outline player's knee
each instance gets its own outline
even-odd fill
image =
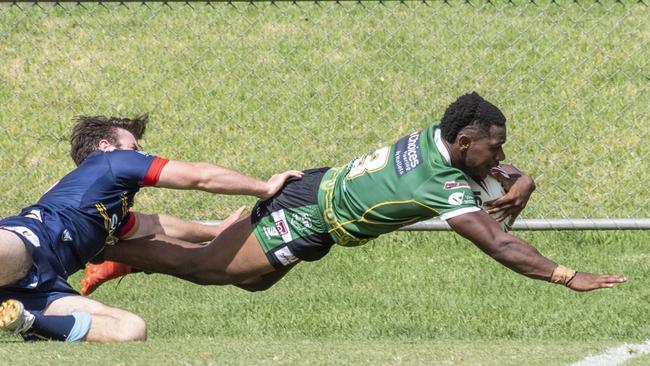
[[[5,286],[14,283],[18,281],[27,275],[28,271],[21,272],[17,272],[13,271],[11,272],[4,271],[0,272],[0,286]]]
[[[19,260],[0,258],[0,263],[2,263],[0,266],[0,286],[8,285],[16,282],[28,275],[31,267],[31,257],[26,257]]]
[[[117,339],[115,341],[119,342],[123,342],[144,341],[147,339],[147,325],[145,321],[137,315],[133,314],[128,314],[130,315],[125,316],[120,319],[121,327],[121,331],[116,334]]]
[[[0,287],[14,283],[27,276],[32,266],[32,258],[30,253],[20,239],[9,236],[4,230],[0,230]]]

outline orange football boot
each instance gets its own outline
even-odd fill
[[[90,264],[86,266],[84,276],[81,282],[81,293],[83,296],[87,296],[96,290],[103,283],[116,278],[124,276],[132,272],[132,267],[128,265],[111,261],[104,261],[103,263],[97,264]]]

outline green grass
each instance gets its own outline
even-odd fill
[[[533,175],[539,186],[526,211],[526,217],[650,217],[646,183],[650,180],[648,107],[649,13],[645,4],[634,1],[610,2],[538,1],[534,4],[516,0],[513,5],[504,2],[482,3],[342,3],[170,5],[0,5],[0,172],[0,216],[12,215],[35,200],[72,167],[67,140],[72,117],[79,114],[133,115],[148,110],[152,118],[144,144],[147,151],[173,159],[208,161],[239,169],[253,176],[266,177],[280,170],[344,164],[352,157],[391,143],[411,130],[439,119],[446,106],[461,94],[475,89],[500,106],[509,119],[508,160]],[[22,344],[10,335],[0,335],[0,363],[27,364],[107,363],[112,364],[220,364],[298,365],[330,364],[405,365],[565,365],[618,344],[644,342],[650,332],[646,319],[650,306],[648,245],[650,234],[642,232],[517,233],[554,260],[581,270],[627,274],[629,283],[615,289],[584,294],[520,277],[488,259],[469,243],[449,233],[395,233],[356,249],[337,248],[321,262],[300,265],[270,292],[251,294],[229,287],[199,287],[159,275],[134,275],[101,288],[93,298],[140,313],[149,325],[150,341],[144,344],[111,345]],[[212,196],[204,193],[146,190],[139,195],[135,209],[147,212],[161,211],[189,219],[217,219],[252,198]],[[647,356],[628,364],[641,365]]]
[[[148,344],[114,345],[41,345],[9,343],[3,359],[25,363],[64,362],[86,354],[90,360],[109,359],[111,364],[153,364],[157,362],[185,364],[261,364],[282,365],[307,364],[410,365],[565,365],[622,343],[639,343],[645,341],[650,331],[646,321],[650,294],[646,279],[650,277],[650,268],[647,251],[649,233],[531,233],[524,235],[544,253],[560,262],[585,271],[599,271],[625,274],[630,282],[614,289],[579,294],[562,287],[521,277],[492,261],[472,245],[448,233],[393,233],[360,248],[337,248],[321,262],[300,264],[269,292],[249,293],[230,287],[201,287],[161,275],[128,275],[121,283],[113,282],[100,288],[92,298],[139,313],[150,324]],[[0,342],[13,342],[19,339],[3,335]],[[77,287],[79,275],[70,280]]]
[[[444,341],[430,341],[413,343],[377,341],[373,342],[354,340],[343,343],[339,341],[262,339],[238,340],[221,337],[210,337],[194,338],[190,341],[185,337],[174,337],[163,340],[150,340],[146,344],[108,345],[84,344],[71,345],[39,344],[22,346],[34,355],[28,360],[8,350],[14,344],[6,344],[6,349],[0,348],[0,355],[5,362],[18,365],[37,364],[66,364],[79,362],[79,355],[83,354],[83,363],[104,364],[117,365],[158,365],[162,364],[197,365],[285,365],[289,366],[310,365],[473,365],[494,366],[513,365],[544,366],[568,364],[576,360],[575,354],[598,351],[598,347],[586,342],[569,341],[562,344],[544,342],[538,343],[515,341],[484,342]],[[549,361],[549,354],[553,354],[553,361]]]

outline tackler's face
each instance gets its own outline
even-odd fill
[[[120,128],[116,128],[116,140],[115,144],[110,143],[107,139],[102,139],[99,143],[99,150],[106,152],[117,150],[139,150],[140,148],[136,139],[132,133],[124,129]]]
[[[486,135],[475,134],[469,137],[469,142],[462,147],[463,158],[466,171],[472,178],[479,180],[483,180],[489,173],[492,168],[498,165],[501,161],[505,160],[505,154],[503,149],[503,145],[506,141],[506,130],[505,126],[491,125]]]

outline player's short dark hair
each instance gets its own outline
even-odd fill
[[[75,124],[70,137],[71,149],[71,156],[77,166],[81,164],[89,154],[96,150],[100,141],[104,138],[112,144],[117,144],[117,128],[121,128],[132,133],[136,140],[141,139],[145,132],[146,126],[148,119],[148,114],[144,113],[131,119],[125,118],[98,116],[76,116],[74,119]]]
[[[447,108],[440,123],[441,135],[448,142],[454,142],[459,132],[464,128],[468,126],[476,126],[481,133],[486,134],[491,125],[505,126],[506,118],[500,110],[494,105],[483,98],[477,92],[472,92],[461,96]]]

